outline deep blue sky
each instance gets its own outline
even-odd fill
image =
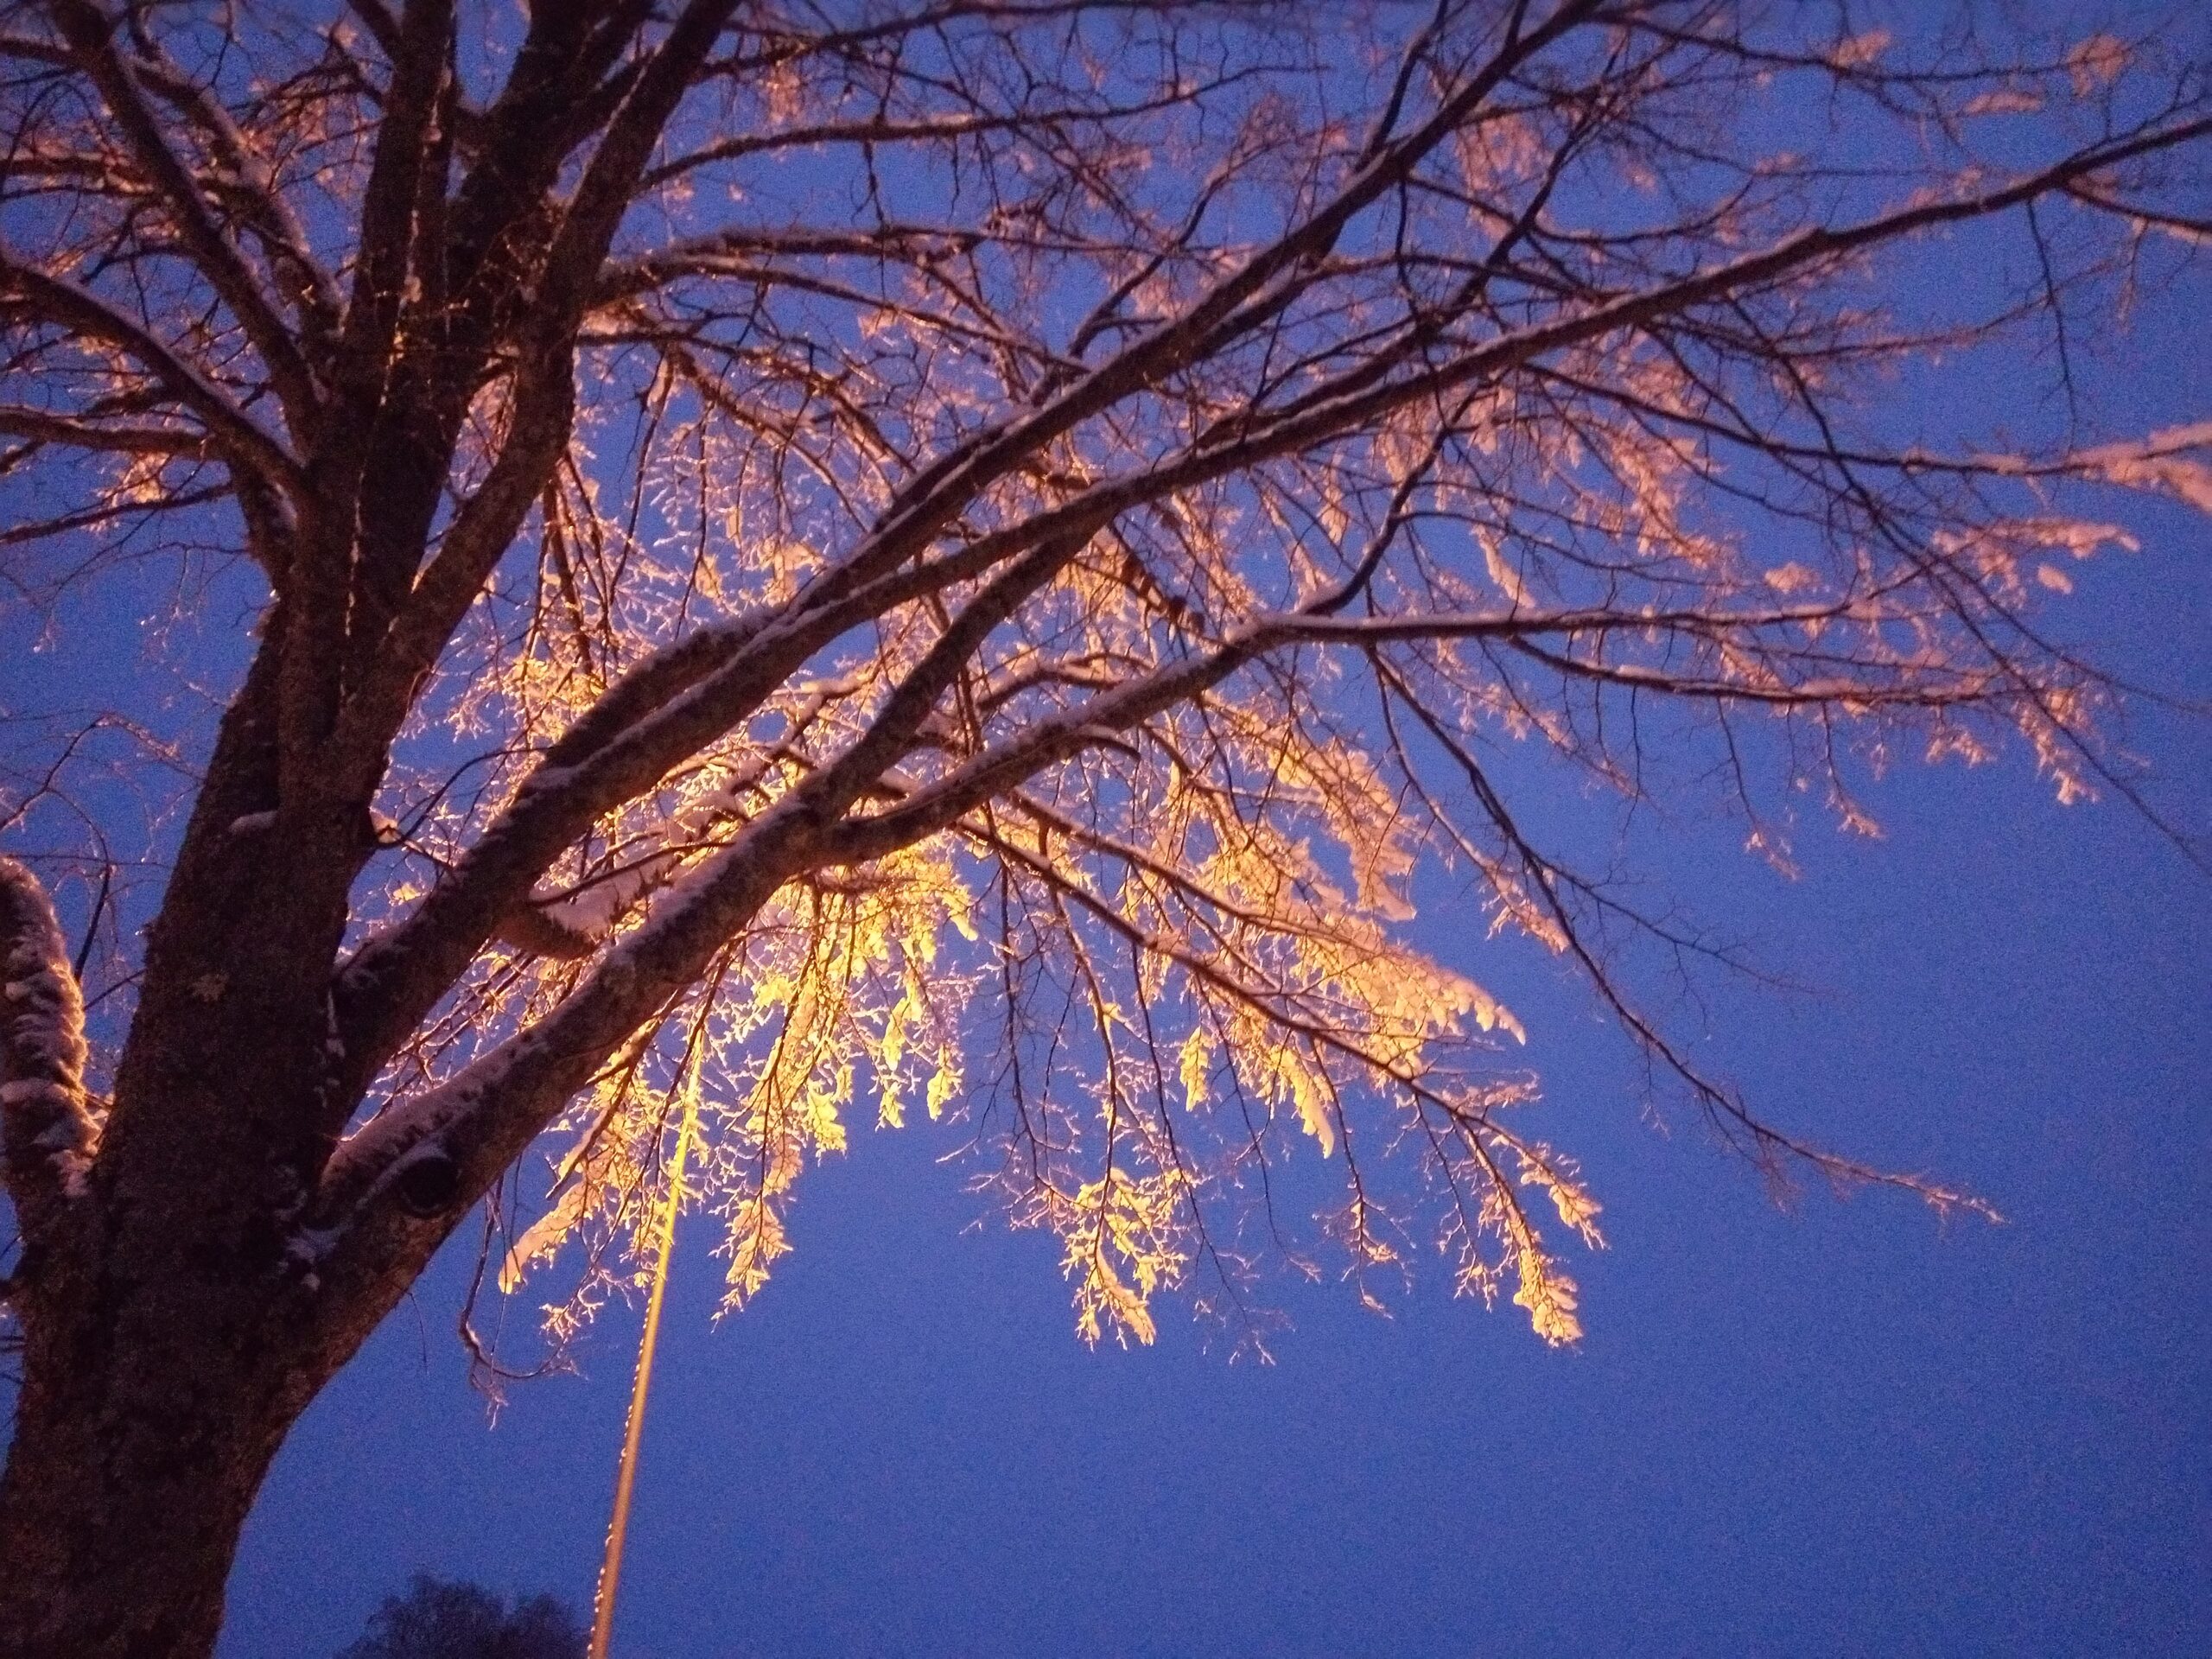
[[[1736,851],[1738,827],[1691,820],[1646,851],[1707,916],[1819,988],[1804,997],[1722,985],[1709,1002],[1710,1050],[1776,1116],[1874,1160],[1953,1177],[1996,1202],[2008,1224],[1939,1224],[1909,1200],[1811,1193],[1785,1212],[1688,1123],[1653,1129],[1622,1046],[1547,960],[1482,947],[1478,926],[1433,902],[1418,925],[1516,1006],[1547,1082],[1544,1131],[1580,1154],[1606,1206],[1611,1251],[1577,1263],[1590,1335],[1577,1351],[1546,1351],[1517,1313],[1451,1301],[1437,1272],[1387,1320],[1360,1313],[1342,1287],[1280,1287],[1294,1321],[1271,1369],[1230,1363],[1171,1317],[1154,1351],[1087,1352],[1075,1340],[1048,1240],[1007,1234],[934,1159],[951,1137],[868,1133],[803,1186],[793,1255],[753,1311],[710,1328],[719,1271],[696,1224],[673,1290],[616,1646],[624,1656],[941,1656],[1659,1654],[2190,1655],[2212,1651],[2212,884],[2120,805],[2058,809],[2018,756],[1998,769],[1903,769],[1871,795],[1890,833],[1874,843],[1806,827],[1795,884]],[[224,1659],[289,1659],[333,1651],[412,1568],[588,1599],[607,1510],[636,1325],[609,1316],[583,1350],[584,1376],[524,1386],[489,1427],[450,1332],[461,1264],[450,1259],[311,1411],[278,1463],[238,1564]],[[2087,566],[2069,626],[2166,690],[2212,696],[2212,541],[2201,522],[2157,513],[2142,556]],[[2212,735],[2202,721],[2146,718],[2138,731],[2170,810],[2198,830],[2212,823]],[[2142,340],[2123,348],[2149,416],[2203,397],[2202,372]]]

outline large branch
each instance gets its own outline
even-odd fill
[[[82,1075],[86,1052],[82,1027],[83,1001],[51,904],[37,879],[17,861],[0,855],[0,1139],[4,1141],[6,1184],[28,1251],[38,1252],[54,1239],[72,1205],[80,1198],[99,1132],[86,1106]]]
[[[107,453],[204,457],[212,446],[206,430],[190,426],[127,425],[79,417],[13,404],[0,404],[0,432],[45,443]]]
[[[429,136],[445,73],[452,13],[445,0],[417,0],[395,29],[393,68],[360,209],[360,226],[353,278],[333,370],[331,426],[344,440],[329,445],[321,489],[346,488],[339,507],[349,510],[363,463],[359,440],[383,396],[399,322],[404,291],[413,250],[420,177],[430,154]],[[333,514],[351,524],[350,511]]]
[[[982,588],[888,697],[863,736],[689,877],[638,932],[614,946],[587,980],[544,1017],[434,1090],[384,1112],[340,1151],[327,1170],[317,1209],[339,1234],[325,1277],[335,1275],[340,1293],[361,1274],[382,1274],[398,1254],[420,1250],[479,1195],[643,1021],[688,987],[785,881],[814,862],[823,826],[840,817],[887,768],[987,637],[1079,550],[1079,544],[1052,542],[1033,549]],[[441,1166],[434,1184],[442,1201],[423,1205],[425,1161]]]
[[[741,725],[812,657],[856,626],[988,570],[1001,555],[995,549],[974,549],[893,573],[832,601],[760,613],[699,632],[637,666],[556,742],[509,805],[411,913],[362,947],[338,976],[334,995],[346,1053],[340,1095],[346,1109],[490,940],[507,927],[555,860],[607,813],[649,791],[677,766]]]
[[[553,335],[541,281],[553,188],[572,149],[615,112],[650,60],[614,67],[652,10],[649,0],[595,7],[535,6],[498,99],[480,115],[468,107],[449,63],[453,45],[451,0],[416,0],[378,34],[394,66],[362,210],[361,245],[338,399],[353,414],[331,423],[350,441],[353,424],[369,430],[367,443],[334,442],[321,461],[332,476],[330,521],[338,531],[356,531],[340,682],[358,710],[344,743],[359,774],[377,764],[382,748],[368,709],[403,705],[417,677],[393,671],[395,622],[410,607],[466,415],[502,353],[518,359],[531,431],[565,431],[567,393],[529,366]],[[529,444],[515,448],[495,487],[480,501],[440,586],[452,587],[503,523],[519,524],[513,501],[536,465]],[[418,632],[430,633],[443,601],[414,606]],[[450,158],[465,152],[472,163],[448,199]]]
[[[537,278],[505,442],[486,480],[461,509],[447,537],[394,620],[368,680],[346,709],[335,744],[341,765],[377,766],[405,717],[418,686],[519,530],[568,442],[573,414],[575,341],[614,235],[634,198],[639,178],[664,127],[738,0],[690,0],[631,86],[580,180]]]
[[[341,1332],[364,1302],[389,1305],[470,1207],[633,1032],[687,988],[785,883],[810,862],[815,828],[809,816],[787,804],[757,818],[741,837],[677,885],[649,924],[615,945],[570,995],[541,1020],[517,1033],[447,1083],[385,1111],[340,1147],[325,1172],[309,1233],[327,1319]]]
[[[365,794],[358,779],[325,765],[344,696],[350,632],[369,623],[375,581],[388,563],[401,563],[410,575],[420,543],[398,550],[370,545],[364,522],[391,504],[365,502],[364,489],[379,447],[371,437],[383,428],[385,455],[418,435],[409,431],[397,443],[391,434],[405,423],[383,420],[400,334],[407,281],[415,260],[418,206],[425,183],[442,199],[445,181],[424,178],[437,152],[429,139],[448,66],[452,29],[451,0],[412,0],[398,26],[397,54],[364,193],[353,280],[333,361],[328,414],[311,460],[304,535],[287,583],[279,740],[283,793],[290,799]],[[432,443],[436,460],[420,472],[443,471],[444,445]]]

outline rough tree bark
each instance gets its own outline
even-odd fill
[[[219,746],[172,888],[148,954],[149,987],[102,1137],[85,1109],[74,986],[50,908],[28,870],[0,859],[0,959],[8,963],[9,1052],[0,1071],[17,1111],[8,1144],[28,1248],[16,1268],[22,1379],[0,1498],[0,1651],[10,1655],[174,1656],[212,1649],[238,1533],[271,1460],[298,1414],[390,1309],[391,1295],[344,1304],[319,1297],[308,1266],[287,1250],[321,1152],[296,1126],[315,1122],[328,1065],[327,1002],[299,993],[299,953],[335,950],[345,889],[327,873],[359,857],[304,838],[283,859],[267,834],[232,835],[227,826],[265,798],[258,674],[250,677]],[[51,1116],[22,1115],[42,1089]]]

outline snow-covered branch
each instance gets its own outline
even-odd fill
[[[82,998],[52,906],[41,884],[21,861],[0,855],[0,1132],[3,1132],[8,1190],[17,1209],[26,1243],[35,1248],[50,1237],[65,1208],[84,1192],[84,1180],[98,1142],[98,1127],[86,1106],[82,1074],[86,1058]]]

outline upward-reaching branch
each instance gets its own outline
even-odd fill
[[[56,29],[78,54],[133,155],[178,227],[185,248],[246,332],[266,366],[297,445],[312,443],[321,402],[315,378],[293,334],[261,288],[259,280],[215,222],[197,181],[170,146],[131,67],[116,48],[112,36],[118,23],[92,0],[51,0]]]

